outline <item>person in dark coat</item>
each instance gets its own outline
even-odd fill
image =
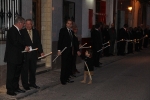
[[[118,51],[118,55],[120,55],[124,56],[125,54],[125,50],[126,40],[125,42],[124,40],[128,39],[127,38],[128,33],[127,32],[128,25],[126,24],[124,24],[124,27],[119,30],[118,39],[120,42],[119,43]],[[123,40],[124,41],[122,41],[119,40]]]
[[[139,47],[140,50],[142,50],[143,44],[143,39],[141,38],[143,38],[145,33],[144,32],[144,25],[142,23],[140,26],[140,32],[139,30],[140,34]]]
[[[109,30],[110,42],[109,40],[110,44],[109,51],[110,55],[112,55],[113,57],[114,53],[114,48],[115,42],[117,38],[116,30],[113,23],[112,25],[111,23],[111,28]]]
[[[95,26],[95,28],[91,30],[91,40],[93,53],[94,65],[96,67],[100,67],[100,62],[99,64],[100,57],[100,53],[102,52],[96,52],[102,48],[102,40],[100,28],[101,28],[101,24],[99,23],[98,22]]]
[[[136,40],[135,47],[135,51],[139,52],[140,50],[140,44],[141,32],[141,28],[140,27],[136,27],[138,28],[134,29],[135,34],[134,35]]]
[[[133,34],[133,30],[132,27],[129,27],[128,32],[127,30],[128,34],[128,40],[133,40],[134,38]],[[128,53],[133,53],[133,41],[129,41],[128,44]]]
[[[19,79],[21,72],[24,59],[24,54],[21,52],[25,50],[28,51],[29,49],[30,48],[26,46],[21,34],[20,30],[23,28],[25,20],[21,17],[17,17],[15,20],[15,22],[13,26],[8,30],[6,43],[6,47],[4,61],[5,62],[7,63],[7,73],[6,84],[7,94],[13,96],[17,95],[16,94],[16,92],[22,93],[26,92],[22,90],[19,88]]]
[[[26,28],[21,30],[22,35],[26,45],[33,49],[38,48],[38,50],[30,52],[25,53],[25,60],[22,71],[21,76],[22,84],[25,90],[30,90],[30,86],[31,87],[39,89],[40,87],[36,85],[36,69],[37,65],[38,53],[40,53],[40,56],[44,56],[44,55],[43,51],[40,37],[38,31],[35,29],[33,29],[33,21],[31,19],[27,19],[25,25]]]
[[[102,33],[103,33],[102,37],[103,35],[103,43],[105,43],[109,41],[110,41],[109,28],[108,24],[107,26],[106,24],[105,26]],[[103,50],[104,56],[109,56],[109,47],[108,47]],[[109,45],[110,44],[106,44],[102,46],[104,46],[104,47]]]
[[[69,83],[71,83],[75,81],[70,81],[69,76],[70,78],[70,74],[72,71],[72,64],[71,64],[73,60],[72,61],[73,56],[72,56],[75,49],[77,50],[77,54],[79,55],[80,54],[79,47],[76,43],[75,40],[74,32],[71,30],[73,22],[71,21],[73,20],[67,20],[66,25],[66,27],[65,28],[61,28],[59,33],[58,46],[58,55],[61,55],[61,70],[60,80],[62,85],[66,85],[67,81]],[[66,46],[68,48],[61,54],[61,52]]]
[[[144,37],[145,35],[143,46],[145,48],[149,47],[148,46],[148,39],[150,32],[149,26],[148,24],[144,31]]]
[[[85,63],[86,61],[87,66],[85,65],[84,63],[84,79],[80,82],[82,83],[86,83],[87,76],[89,76],[89,80],[88,84],[92,84],[92,80],[90,80],[90,78],[89,73],[90,73],[91,77],[93,75],[94,67],[92,54],[92,50],[91,49],[87,49],[85,53],[85,55],[81,55],[80,57],[84,60]],[[89,71],[88,73],[88,70],[89,68]],[[88,68],[87,70],[87,67],[88,67]]]

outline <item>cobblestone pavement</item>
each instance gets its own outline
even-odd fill
[[[6,95],[6,91],[5,86],[0,87],[0,100],[11,100],[9,99],[16,100],[20,99],[27,100],[77,100],[150,100],[150,99],[133,99],[130,93],[129,88],[135,87],[134,88],[135,90],[131,89],[135,96],[139,97],[140,96],[134,94],[136,93],[140,93],[147,96],[145,91],[141,87],[145,88],[149,86],[145,85],[140,82],[138,83],[142,85],[136,85],[133,81],[132,83],[132,78],[137,78],[133,80],[137,81],[141,74],[138,75],[138,73],[133,71],[138,70],[140,73],[141,68],[141,64],[146,63],[146,64],[150,64],[148,61],[147,63],[148,56],[147,56],[150,52],[148,51],[149,49],[145,50],[144,50],[140,53],[128,54],[130,55],[124,56],[118,56],[104,57],[100,60],[103,64],[104,65],[100,68],[95,68],[95,72],[93,83],[92,85],[84,85],[79,83],[80,79],[81,81],[83,77],[83,63],[77,64],[77,68],[81,73],[77,74],[77,77],[73,79],[75,82],[71,84],[68,84],[64,86],[60,84],[59,78],[60,74],[60,69],[49,71],[45,73],[37,75],[37,84],[42,88],[38,90],[36,89],[32,89],[22,94],[19,94],[15,97],[13,97]],[[146,74],[150,75],[147,72],[150,68],[146,65],[145,65],[142,74]],[[139,90],[141,89],[142,93],[137,90],[135,86],[139,86]],[[105,98],[108,96],[111,97],[112,95],[112,99]],[[113,97],[115,96],[119,98],[120,99],[114,99]],[[137,75],[132,75],[132,71],[136,74]],[[130,82],[131,80],[131,83],[135,84],[135,85],[130,85]],[[121,94],[123,89],[125,94]],[[145,80],[140,78],[141,80],[145,82]],[[128,99],[124,97],[127,95]],[[129,77],[129,80],[127,80],[127,77]],[[137,65],[137,70],[136,68]],[[97,99],[100,98],[102,99]]]

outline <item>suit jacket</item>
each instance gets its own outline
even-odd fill
[[[32,29],[32,42],[30,38],[30,37],[26,28],[24,29],[23,30],[22,28],[21,33],[25,42],[25,45],[30,46],[32,46],[32,49],[38,48],[38,50],[37,51],[33,51],[29,53],[25,53],[27,54],[31,54],[34,56],[31,56],[35,59],[37,59],[38,55],[37,53],[40,52],[38,53],[43,53],[43,51],[40,37],[38,31],[36,29]]]
[[[58,45],[57,49],[59,50],[63,50],[66,46],[67,48],[71,47],[71,43],[72,43],[72,47],[74,47],[74,50],[79,51],[79,45],[77,41],[73,31],[71,31],[72,39],[70,37],[70,33],[69,33],[67,28],[65,27],[66,28],[61,28],[59,34]]]
[[[5,54],[4,58],[4,62],[17,64],[21,64],[23,62],[23,58],[24,56],[22,52],[25,48],[25,42],[23,40],[22,36],[19,32],[15,26],[12,26],[8,31],[7,35],[6,46]]]
[[[98,50],[102,48],[102,39],[100,31],[96,30],[92,30],[94,31],[91,31],[91,37],[92,47],[94,50]]]
[[[125,39],[129,38],[128,37],[128,34],[126,30],[123,28],[121,28],[118,35],[118,40]]]
[[[110,39],[109,30],[105,28],[103,31],[103,43],[108,42]]]
[[[115,39],[116,41],[116,36],[117,38],[116,33],[116,29],[114,28],[110,28],[109,31],[110,40],[114,41]]]

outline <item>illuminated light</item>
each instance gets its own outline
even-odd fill
[[[132,10],[132,7],[128,7],[128,9],[131,13]]]

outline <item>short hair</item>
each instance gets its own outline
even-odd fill
[[[103,25],[102,22],[97,23],[95,24],[95,28],[99,28]]]
[[[88,53],[88,55],[89,53],[91,58],[93,56],[93,52],[92,49],[87,49],[86,50]]]
[[[66,21],[66,25],[68,21],[71,21],[73,25],[73,20],[69,19],[67,20]]]
[[[14,24],[20,23],[18,22],[22,22],[21,23],[25,21],[25,19],[23,17],[19,16],[15,19]]]
[[[128,26],[128,24],[124,24],[124,27],[127,28]]]
[[[33,21],[32,19],[26,19],[26,23],[28,21],[34,22]]]

